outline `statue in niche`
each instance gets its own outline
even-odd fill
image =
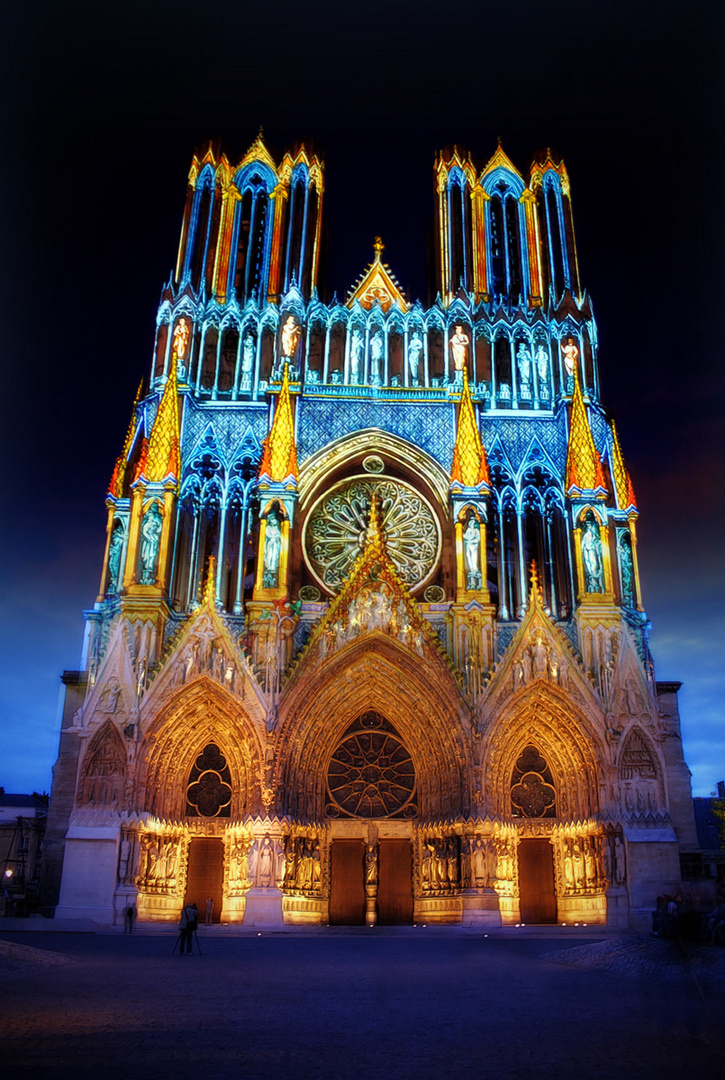
[[[628,606],[633,606],[634,590],[634,576],[632,554],[630,544],[626,542],[627,538],[623,535],[618,546],[619,550],[622,596],[623,603]]]
[[[593,847],[593,841],[590,839],[584,843],[584,855],[585,877],[587,887],[593,887],[596,883],[596,870]]]
[[[532,355],[530,351],[522,341],[518,347],[516,356],[519,378],[522,385],[528,385],[531,380]]]
[[[548,650],[541,631],[538,631],[534,642],[531,648],[532,665],[534,678],[545,678],[547,674],[548,664]]]
[[[285,890],[290,890],[294,888],[296,877],[297,845],[297,839],[294,837],[288,837],[285,842],[285,868],[283,882],[283,886]]]
[[[431,874],[432,848],[427,842],[423,846],[421,854],[421,881],[424,889],[429,889],[431,884]]]
[[[141,528],[141,548],[140,552],[141,564],[141,584],[155,584],[156,578],[156,573],[163,522],[162,514],[157,503],[153,502],[143,517]]]
[[[371,886],[377,885],[378,879],[378,859],[377,846],[373,844],[366,845],[365,862],[365,881],[366,885]]]
[[[272,884],[273,864],[273,857],[274,853],[270,836],[266,834],[263,840],[259,853],[258,863],[260,884],[264,887],[268,887]]]
[[[456,384],[462,382],[463,376],[463,372],[466,368],[468,351],[470,340],[468,336],[464,333],[462,325],[455,325],[455,331],[449,341],[454,368]]]
[[[101,697],[98,708],[98,712],[113,714],[117,709],[119,698],[122,692],[121,687],[117,680],[113,679],[104,690]]]
[[[177,361],[182,361],[186,358],[187,349],[190,337],[190,325],[188,320],[182,318],[178,322],[175,328],[173,336],[173,350],[174,356]]]
[[[579,352],[573,337],[569,337],[560,345],[569,382],[573,383],[574,374],[576,369],[577,360]]]
[[[131,850],[131,843],[127,836],[124,836],[120,845],[118,877],[121,883],[125,883],[128,877],[129,865]]]
[[[642,706],[641,699],[634,682],[631,676],[625,679],[624,694],[627,710],[631,716],[638,716],[642,710]]]
[[[614,878],[617,885],[623,885],[626,879],[625,858],[624,847],[621,838],[617,835],[614,842]]]
[[[471,514],[463,534],[463,542],[466,567],[466,588],[475,590],[482,588],[482,579],[480,563],[480,547],[481,541],[480,526],[475,514]]]
[[[113,528],[110,543],[108,561],[108,592],[115,593],[118,587],[121,557],[123,547],[124,535],[123,527],[120,522],[116,522]]]
[[[258,860],[259,854],[259,846],[256,840],[252,842],[249,848],[247,856],[248,862],[248,877],[253,886],[256,885],[257,879]]]
[[[447,877],[448,883],[452,886],[457,885],[459,872],[458,851],[458,846],[456,837],[449,837],[446,846],[446,861]]]
[[[350,349],[350,382],[354,384],[360,383],[360,371],[363,346],[363,338],[359,330],[356,328],[352,331]]]
[[[290,315],[287,318],[282,329],[281,339],[282,353],[284,358],[290,361],[291,364],[296,354],[301,337],[302,331],[301,327],[295,323],[294,317]]]
[[[549,396],[543,391],[548,388],[549,360],[547,351],[544,346],[540,344],[537,349],[536,354],[536,361],[540,392],[542,396]]]
[[[242,365],[241,392],[251,392],[252,386],[252,376],[255,354],[255,344],[254,339],[250,333],[244,338],[242,357]]]
[[[282,540],[279,516],[273,508],[269,513],[266,520],[265,541],[263,561],[263,588],[273,588],[278,585],[279,573],[279,563]]]
[[[418,375],[420,356],[423,349],[423,341],[420,333],[416,330],[410,339],[408,349],[408,360],[411,382],[413,386],[419,386],[419,377]]]
[[[382,384],[381,371],[381,363],[384,351],[384,341],[382,333],[378,330],[370,339],[370,357],[371,361],[370,372],[370,381],[373,386],[379,386]]]
[[[601,541],[598,530],[594,521],[588,520],[585,524],[581,545],[585,582],[585,592],[590,593],[603,593],[603,574]]]
[[[566,887],[572,890],[574,889],[574,873],[570,845],[567,843],[565,851],[564,862],[564,872]]]
[[[275,848],[275,884],[277,888],[282,889],[284,883],[286,872],[286,863],[285,844],[284,839],[280,838],[276,841]]]

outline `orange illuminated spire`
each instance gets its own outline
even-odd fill
[[[607,491],[602,462],[595,446],[579,382],[578,373],[575,368],[569,438],[566,467],[566,491],[569,496],[578,494],[585,491],[598,493],[600,497],[605,496]]]
[[[614,421],[612,421],[612,454],[611,459],[617,507],[622,510],[637,510],[637,504],[630,475],[626,467]]]
[[[170,373],[163,392],[149,440],[145,466],[142,474],[149,483],[171,480],[178,484],[180,469],[180,439],[179,416],[176,364],[172,363]]]
[[[464,367],[463,374],[463,386],[458,421],[458,425],[451,472],[451,482],[463,488],[490,487],[490,477],[485,452],[477,425],[469,387],[467,372]]]
[[[264,443],[264,449],[259,476],[271,482],[281,483],[291,480],[298,481],[298,468],[293,417],[289,384],[289,363],[285,361],[282,385],[271,429]]]
[[[131,417],[121,453],[116,461],[109,484],[108,494],[116,498],[121,498],[123,494],[123,486],[129,454],[132,446],[136,428],[136,411],[142,392],[143,378],[139,385],[134,401]]]

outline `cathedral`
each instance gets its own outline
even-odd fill
[[[616,427],[600,401],[597,326],[578,268],[568,175],[563,161],[547,149],[523,176],[499,145],[484,167],[454,148],[434,160],[436,296],[428,306],[406,296],[375,237],[371,260],[341,300],[319,292],[324,163],[301,146],[275,160],[260,135],[239,161],[212,146],[192,160],[175,269],[161,296],[150,366],[143,378],[106,494],[107,524],[98,597],[87,614],[82,670],[64,672],[65,702],[44,856],[47,898],[57,916],[117,925],[130,905],[146,923],[177,923],[183,904],[193,901],[216,922],[241,925],[445,923],[487,927],[550,922],[643,927],[657,894],[680,887],[680,856],[697,851],[689,772],[682,756],[677,683],[656,682],[638,570],[637,502]]]

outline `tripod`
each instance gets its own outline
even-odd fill
[[[182,942],[184,931],[180,930],[172,950],[172,955],[176,954],[177,946],[180,950],[180,956],[181,952]],[[198,955],[202,955],[198,938],[197,930],[191,931],[193,940],[196,944]]]

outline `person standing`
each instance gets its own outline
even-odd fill
[[[212,917],[213,913],[214,901],[213,897],[210,896],[206,898],[205,905],[205,925],[212,925]]]
[[[136,910],[135,905],[131,902],[124,910],[124,933],[132,933],[136,916]]]
[[[198,928],[198,909],[196,903],[192,903],[185,906],[182,911],[180,923],[180,955],[184,955],[185,949],[187,954],[191,954],[193,935]]]

